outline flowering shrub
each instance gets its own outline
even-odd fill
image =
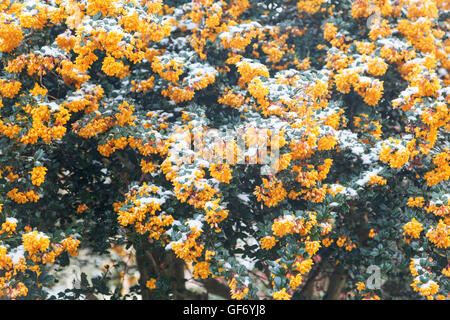
[[[444,0],[341,0],[284,0],[262,1],[238,0],[81,0],[5,0],[0,2],[0,297],[9,299],[132,298],[154,299],[220,297],[238,299],[450,299],[450,197],[449,191],[450,164],[449,124],[450,78],[449,2]],[[104,259],[97,275],[78,274],[79,282],[65,281],[60,270],[83,259],[81,252]]]

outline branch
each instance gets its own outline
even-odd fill
[[[231,299],[230,290],[228,286],[224,284],[221,283],[215,279],[210,278],[212,279],[207,279],[199,281],[204,285],[204,286],[208,293],[213,293],[211,294],[217,295],[226,299]]]
[[[151,253],[152,252],[146,251],[146,255],[150,260],[153,266],[155,272],[159,277],[160,273],[157,263],[156,262],[156,261]]]
[[[312,270],[309,275],[308,279],[303,287],[300,292],[300,295],[304,296],[308,300],[312,298],[314,285],[315,284],[317,275],[320,273],[320,264],[318,264],[317,267]]]
[[[337,266],[330,278],[329,284],[325,297],[326,300],[338,300],[344,288],[346,282],[347,276],[344,271],[344,270],[341,266]]]

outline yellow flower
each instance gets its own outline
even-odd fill
[[[152,278],[146,282],[146,287],[151,290],[154,290],[156,287],[156,279]]]
[[[267,207],[272,207],[274,206],[286,198],[287,193],[283,186],[282,182],[275,179],[270,181],[263,177],[263,186],[256,186],[254,193],[256,195],[259,202],[263,201]]]
[[[382,97],[384,88],[383,87],[383,81],[375,80],[370,81],[364,80],[365,81],[360,81],[356,84],[355,89],[359,95],[363,97],[365,103],[371,106],[375,106],[381,98]]]
[[[232,278],[232,279],[229,283],[230,290],[232,299],[241,300],[248,294],[249,288],[245,286],[238,288],[236,279],[234,278]]]
[[[293,264],[295,270],[299,271],[301,274],[305,274],[309,272],[311,269],[313,262],[313,260],[309,258],[302,261],[301,262],[297,261]]]
[[[68,252],[70,256],[75,256],[79,253],[78,252],[77,250],[80,243],[80,241],[76,239],[75,239],[71,236],[62,241],[61,243],[64,249],[64,250]]]
[[[142,169],[142,172],[146,173],[150,173],[155,171],[156,170],[156,166],[150,161],[148,162],[144,160],[141,160],[140,164]]]
[[[433,243],[434,243],[436,247],[441,248],[446,248],[450,247],[450,226],[448,225],[441,219],[436,227],[437,228],[432,228],[428,231],[426,235],[429,240]]]
[[[10,98],[14,98],[19,92],[22,86],[22,83],[18,81],[9,81],[1,79],[0,80],[0,93],[2,97]]]
[[[327,137],[322,137],[318,142],[318,150],[330,150],[334,148],[337,143],[337,140],[332,136],[325,136]]]
[[[44,88],[40,87],[38,83],[37,82],[32,90],[30,90],[30,94],[36,97],[39,95],[44,96],[47,94],[48,90]]]
[[[296,224],[294,221],[294,217],[295,216],[292,215],[288,216],[284,216],[283,218],[279,219],[275,219],[275,220],[272,226],[272,230],[274,235],[280,237],[282,237],[286,235],[286,234],[290,234],[294,232],[294,227],[295,229]]]
[[[46,173],[47,172],[47,168],[43,167],[36,167],[31,171],[30,172],[31,174],[32,184],[38,186],[40,185],[44,182]]]
[[[104,58],[102,66],[102,71],[106,74],[110,76],[115,76],[121,79],[129,75],[130,71],[129,70],[129,66],[125,66],[122,61],[116,61],[113,57],[109,56]]]
[[[289,277],[290,281],[290,286],[294,291],[302,282],[302,278],[303,278],[301,274],[296,274],[298,275]]]
[[[418,222],[414,217],[411,221],[403,226],[404,232],[403,234],[412,238],[419,238],[420,234],[423,229],[422,224]]]
[[[292,296],[291,295],[287,293],[285,288],[284,288],[279,291],[273,292],[272,295],[275,300],[290,300],[290,299]]]
[[[359,293],[360,292],[366,288],[364,283],[363,282],[359,282],[355,285],[357,285],[357,289]]]
[[[194,277],[198,278],[207,279],[211,272],[209,268],[210,267],[210,263],[205,261],[197,263],[196,263],[194,267],[194,274],[193,272]]]
[[[212,177],[223,183],[225,183],[229,184],[232,178],[231,172],[232,172],[228,164],[224,163],[220,164],[212,164],[209,169]]]
[[[373,58],[370,58],[367,64],[368,65],[368,69],[367,72],[372,75],[375,76],[382,76],[386,71],[388,67],[388,63],[387,65],[381,58],[377,57]]]
[[[44,252],[49,248],[50,242],[49,237],[42,233],[38,233],[38,231],[34,231],[26,234],[23,234],[23,245],[25,250],[31,255],[33,255],[40,252]]]
[[[312,256],[318,251],[321,246],[320,243],[320,241],[305,241],[305,251],[307,252]]]
[[[335,38],[338,30],[332,23],[326,23],[324,27],[324,38],[328,41],[330,41]]]
[[[215,251],[207,250],[205,252],[205,260],[210,260],[214,255],[215,257]]]
[[[87,210],[88,208],[89,207],[85,204],[80,204],[77,208],[76,212],[79,214],[80,214]]]
[[[424,203],[424,198],[422,197],[414,197],[416,198],[410,197],[407,204],[410,207],[423,207]]]
[[[12,51],[17,48],[23,39],[23,34],[22,30],[19,26],[14,23],[5,23],[4,21],[0,21],[0,52],[4,52],[8,53]]]
[[[322,243],[325,247],[329,247],[334,241],[334,240],[327,237],[327,238],[322,239]]]
[[[371,185],[377,184],[382,186],[387,184],[387,180],[382,177],[375,174],[375,175],[370,176],[370,181],[366,184]]]
[[[12,233],[16,230],[17,224],[17,220],[14,218],[7,218],[6,220],[1,226],[0,234],[3,233]]]
[[[336,242],[336,243],[339,247],[343,247],[346,241],[346,237],[347,236],[343,235],[341,236],[340,236]]]
[[[314,14],[320,10],[322,3],[326,2],[324,1],[326,0],[299,0],[297,3],[297,8],[299,12],[304,12],[312,15],[313,14]]]
[[[265,250],[270,250],[276,244],[277,240],[274,238],[276,237],[268,236],[266,237],[265,237],[260,240],[261,244],[261,248]]]

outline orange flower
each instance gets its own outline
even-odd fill
[[[146,287],[151,290],[157,289],[156,288],[156,279],[152,278],[146,282]]]
[[[418,222],[414,217],[411,221],[403,226],[404,232],[403,234],[412,238],[419,238],[420,234],[423,229],[422,224]]]
[[[222,164],[212,164],[209,169],[212,177],[223,183],[225,183],[229,184],[232,178],[231,172],[232,172],[228,164],[224,163]]]
[[[31,171],[30,172],[31,174],[32,184],[39,186],[40,185],[44,182],[46,173],[47,172],[47,168],[43,167],[36,167]]]
[[[265,237],[260,240],[261,244],[261,248],[265,250],[269,250],[275,245],[277,241],[274,237],[268,236],[266,237]]]
[[[422,197],[414,197],[416,198],[410,197],[407,204],[410,207],[423,207],[424,203],[424,198]]]

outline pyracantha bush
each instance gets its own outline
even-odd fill
[[[271,1],[221,0],[164,1],[158,0],[2,0],[0,6],[0,297],[8,299],[97,299],[144,299],[223,298],[244,299],[449,299],[450,196],[449,190],[450,164],[449,122],[450,78],[449,2],[445,0],[275,0]],[[67,281],[64,269],[95,257],[102,261],[92,276],[79,272],[74,283]]]

